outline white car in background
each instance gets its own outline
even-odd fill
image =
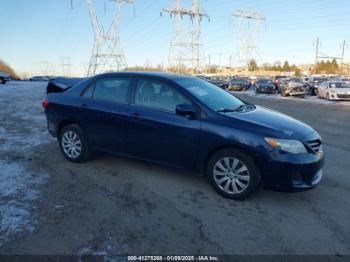
[[[326,81],[322,83],[321,84],[318,90],[318,95],[320,98],[324,98],[328,100],[350,100],[350,84],[346,82],[342,81]]]

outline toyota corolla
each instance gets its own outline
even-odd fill
[[[307,125],[281,113],[245,102],[226,91],[198,78],[162,73],[125,72],[104,74],[93,77],[65,89],[61,84],[56,88],[49,87],[47,97],[43,102],[47,118],[48,129],[52,136],[57,137],[62,154],[68,161],[79,163],[88,160],[94,151],[102,151],[161,164],[204,175],[208,178],[214,189],[223,196],[235,199],[245,199],[254,193],[261,181],[266,188],[284,191],[297,191],[311,189],[317,186],[321,180],[324,157],[321,137],[316,131]]]

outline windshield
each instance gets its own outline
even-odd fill
[[[335,83],[330,83],[329,86],[331,88],[350,88],[350,84],[349,84],[345,82],[333,82]]]
[[[292,82],[303,83],[303,80],[298,78],[291,78],[288,80]]]
[[[220,111],[226,109],[231,109],[233,110],[240,107],[245,105],[245,103],[238,99],[234,96],[226,91],[225,91],[220,88],[205,81],[199,79],[193,78],[181,78],[174,81],[179,84],[197,98],[203,103],[213,110]]]
[[[274,83],[270,80],[266,79],[261,79],[263,80],[258,80],[258,83],[265,84],[270,84]]]
[[[323,82],[329,79],[325,78],[314,78],[313,81],[316,82]]]

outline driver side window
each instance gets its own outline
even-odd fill
[[[175,113],[176,111],[176,106],[180,104],[191,104],[191,102],[178,91],[173,87],[165,83],[156,80],[146,79],[138,79],[135,92],[135,104],[156,109],[158,109]]]

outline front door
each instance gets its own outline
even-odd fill
[[[157,80],[147,79],[137,79],[134,92],[134,102],[130,106],[130,123],[128,129],[128,153],[136,157],[166,164],[191,170],[195,168],[197,159],[200,140],[200,131],[201,123],[200,119],[192,119],[182,116],[176,114],[176,107],[178,104],[193,103],[174,87],[166,83]]]

